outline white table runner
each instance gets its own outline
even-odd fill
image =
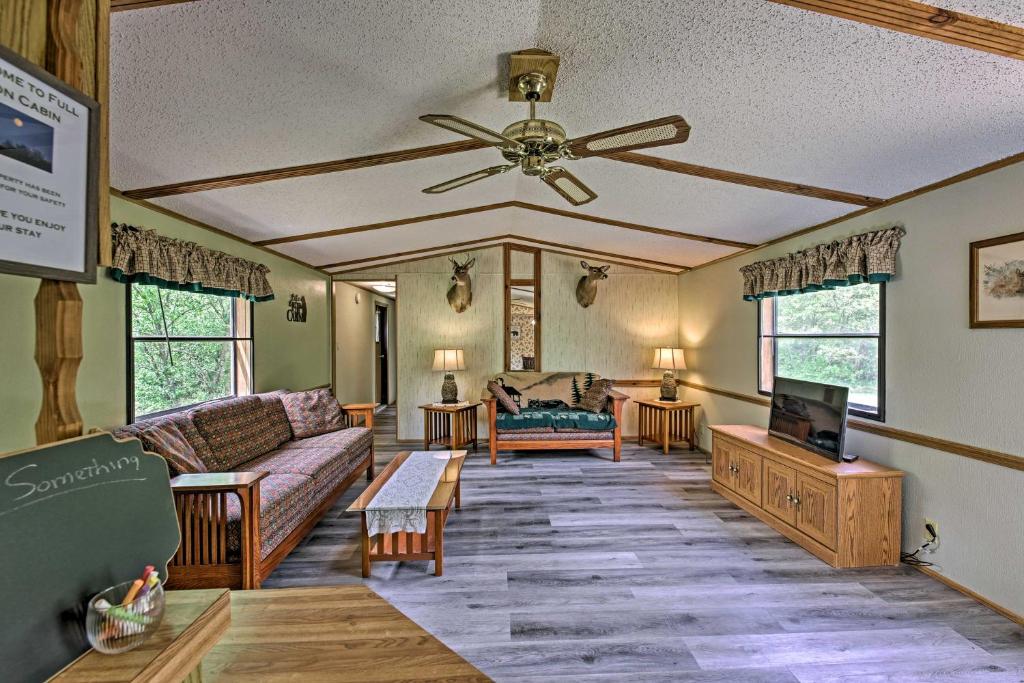
[[[373,536],[380,533],[391,533],[399,531],[422,533],[426,532],[427,514],[426,507],[452,455],[452,451],[415,451],[400,465],[398,469],[385,483],[366,507],[368,536]]]

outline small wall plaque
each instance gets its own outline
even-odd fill
[[[305,297],[291,293],[289,300],[289,307],[286,316],[287,320],[293,322],[305,323],[307,318],[307,307]]]

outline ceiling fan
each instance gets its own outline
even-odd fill
[[[691,128],[681,116],[674,115],[568,140],[564,128],[554,121],[536,118],[536,105],[548,87],[548,77],[540,71],[521,74],[517,80],[518,90],[529,104],[530,118],[510,124],[500,133],[454,115],[433,114],[420,116],[420,120],[477,140],[497,148],[508,163],[483,169],[424,189],[424,193],[435,194],[445,192],[519,167],[525,175],[538,177],[573,205],[582,205],[595,199],[597,195],[564,167],[547,165],[561,159],[574,160],[643,148],[681,143],[687,140]]]

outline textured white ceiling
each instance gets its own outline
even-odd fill
[[[117,13],[112,17],[111,122],[112,184],[120,190],[448,142],[458,137],[415,120],[422,113],[455,113],[497,129],[525,115],[525,105],[509,103],[503,93],[507,53],[531,46],[562,55],[554,101],[538,110],[576,136],[674,113],[683,114],[694,128],[689,142],[648,154],[885,198],[1024,149],[1024,62],[756,0],[631,1],[577,0],[394,2],[203,0],[159,8]],[[420,188],[498,162],[495,151],[482,150],[414,162],[155,200],[162,205],[254,240],[432,213],[515,199],[572,210],[538,181],[509,173],[441,196],[422,195]],[[600,159],[565,163],[601,196],[577,211],[664,228],[757,243],[845,213],[857,207],[699,179]],[[312,263],[324,263],[484,237],[495,233],[501,215],[541,238],[691,265],[726,253],[719,247],[516,210],[502,211],[279,247]],[[1009,23],[1024,24],[1024,0],[962,0],[945,6]]]

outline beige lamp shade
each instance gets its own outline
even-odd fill
[[[448,372],[453,371],[461,371],[465,370],[464,353],[462,349],[435,349],[433,359],[432,370]]]
[[[655,352],[653,368],[657,369],[674,370],[686,370],[683,348],[657,348]]]

